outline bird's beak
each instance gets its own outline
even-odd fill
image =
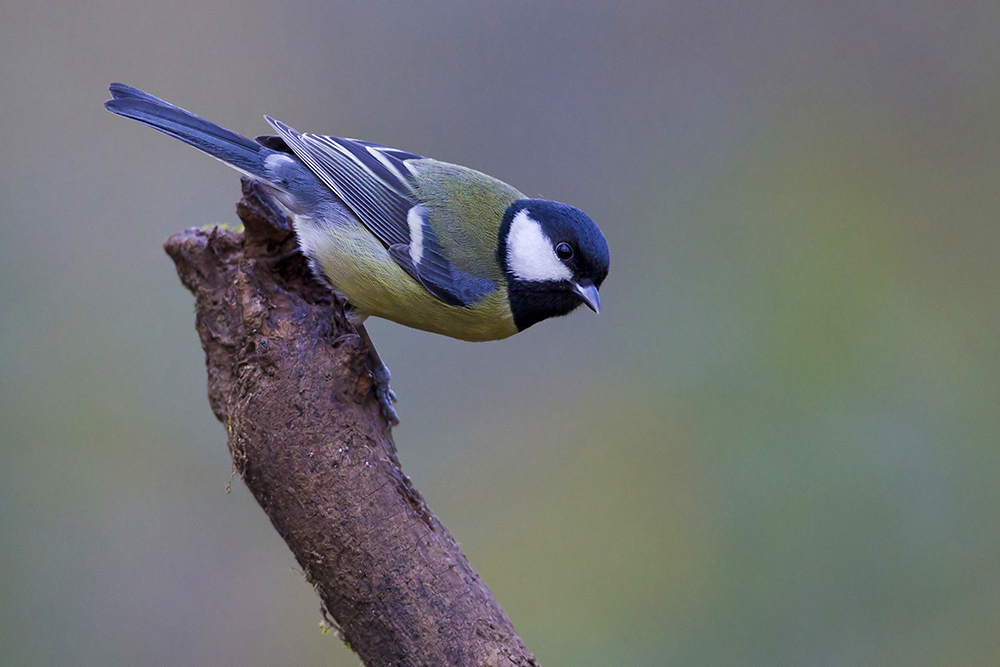
[[[587,306],[596,313],[600,313],[600,302],[598,290],[593,284],[582,284],[573,282],[573,291],[579,295]]]

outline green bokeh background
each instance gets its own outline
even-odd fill
[[[392,370],[403,422],[395,434],[404,467],[461,544],[544,665],[994,665],[1000,655],[1000,3],[969,0],[896,2],[481,3],[182,0],[160,3],[6,0],[0,8],[0,597],[0,662],[4,665],[357,665],[358,658],[319,628],[318,600],[247,491],[231,480],[223,427],[210,415],[192,306],[160,244],[179,228],[234,221],[238,176],[188,147],[103,111],[109,81],[130,82],[250,136],[266,131],[264,112],[305,130],[370,139],[481,169],[529,193],[570,202],[588,211],[607,234],[613,257],[600,317],[581,312],[494,344],[466,344],[376,321],[371,330]]]

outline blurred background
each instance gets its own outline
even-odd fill
[[[193,303],[161,247],[167,235],[190,226],[236,222],[239,176],[195,150],[102,109],[111,80],[133,84],[250,136],[267,131],[264,112],[305,130],[372,140],[484,170],[530,194],[564,200],[587,210],[607,234],[613,257],[600,317],[585,310],[494,344],[467,344],[376,321],[369,328],[392,371],[402,422],[395,436],[405,470],[458,539],[543,665],[988,665],[1000,661],[1000,65],[1000,3],[982,1],[484,3],[183,0],[158,3],[5,0],[0,15],[0,377],[0,662],[6,665],[358,665],[334,634],[320,633],[319,602],[283,543],[238,479],[227,496],[231,468],[223,430],[206,403],[203,355],[193,325]]]

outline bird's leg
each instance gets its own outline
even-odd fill
[[[293,257],[301,252],[300,248],[297,246],[289,250],[273,256],[261,257],[257,260],[265,264],[266,264],[273,269],[278,267]]]
[[[398,399],[390,387],[390,371],[381,359],[374,345],[363,324],[357,323],[355,327],[369,353],[369,358],[376,396],[382,409],[383,414],[391,426],[399,425],[399,418],[393,404]]]

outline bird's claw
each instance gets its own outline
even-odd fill
[[[380,357],[363,325],[358,322],[356,329],[369,353],[369,363],[373,379],[375,394],[381,408],[382,413],[391,428],[399,424],[399,417],[393,406],[397,399],[396,393],[390,389],[390,371]]]
[[[380,405],[383,415],[391,426],[395,426],[399,424],[399,417],[393,405],[397,400],[397,396],[390,386],[390,374],[388,368],[381,364],[381,367],[376,369],[373,373],[376,397]]]

